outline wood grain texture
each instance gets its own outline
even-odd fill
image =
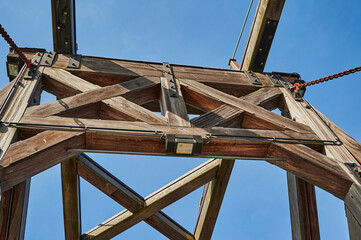
[[[244,113],[246,111],[234,107],[227,104],[224,104],[219,107],[214,109],[213,110],[191,120],[191,124],[198,127],[205,127],[209,128],[215,126],[221,126],[234,125],[231,121]],[[261,88],[261,89],[239,98],[252,104],[261,106],[271,110],[276,107],[280,98],[282,94],[278,88]],[[242,127],[242,122],[239,122],[238,126]]]
[[[78,154],[79,153],[69,152],[67,150],[74,147],[81,148],[85,147],[85,137],[83,133],[73,132],[43,131],[45,132],[40,133],[33,137],[12,144],[1,162],[1,180],[3,189],[6,190],[30,177]]]
[[[101,113],[100,117],[106,116],[106,119],[127,120],[133,120],[142,121],[153,124],[165,124],[167,123],[165,118],[146,109],[128,100],[121,96],[117,96],[109,99],[102,100],[101,103],[107,107],[103,107]],[[51,92],[57,96],[71,96],[80,93],[94,90],[101,89],[101,87],[84,80],[62,69],[45,68],[44,73],[44,84],[47,91]],[[59,90],[69,94],[58,93]]]
[[[87,156],[83,154],[78,156],[77,167],[79,175],[94,186],[131,212],[136,212],[145,207],[145,200],[138,194],[114,176],[107,171],[94,161]],[[194,238],[191,234],[172,219],[161,211],[144,220],[144,221],[170,239],[182,240],[186,239],[189,240]]]
[[[288,172],[287,175],[288,188],[291,219],[292,233],[292,239],[307,240],[319,240],[320,236],[317,211],[316,196],[314,185],[307,182]]]
[[[284,169],[292,173],[308,182],[317,186],[343,200],[352,184],[352,180],[334,160],[303,145],[297,144],[281,144],[275,143],[271,145],[268,157],[280,157],[286,160],[286,161],[269,162]],[[334,184],[330,184],[331,181]]]
[[[81,223],[80,200],[79,177],[77,174],[76,158],[74,157],[65,161],[61,162],[61,176],[62,188],[63,210],[65,238],[65,239],[70,240],[75,240],[80,239],[81,231]]]
[[[117,235],[141,221],[148,218],[167,206],[188,194],[208,182],[215,178],[220,164],[220,160],[212,159],[179,178],[162,188],[145,198],[145,203],[146,207],[134,213],[126,210],[116,215],[83,235],[83,239],[109,239]]]
[[[258,4],[255,15],[245,49],[240,66],[241,70],[252,70],[261,67],[262,70],[267,62],[264,62],[262,66],[255,66],[255,61],[256,55],[260,48],[262,48],[262,51],[270,51],[265,46],[261,46],[260,43],[264,33],[263,29],[265,28],[266,22],[269,19],[279,21],[283,8],[285,0],[261,0]]]
[[[226,190],[228,183],[233,167],[235,160],[222,160],[217,174],[216,179],[207,184],[202,199],[194,233],[195,239],[204,240],[210,240],[214,229],[221,206]]]
[[[146,78],[141,77],[130,81],[125,82],[121,84],[112,85],[78,94],[74,96],[62,99],[52,102],[40,105],[41,106],[34,106],[27,109],[25,114],[28,115],[44,116],[48,116],[52,115],[59,114],[68,110],[77,108],[82,106],[91,104],[122,95],[130,92],[135,93],[140,90],[159,84],[159,80]]]
[[[272,124],[277,127],[278,130],[285,129],[290,129],[295,131],[304,132],[311,132],[312,130],[307,126],[303,124],[297,123],[291,120],[258,106],[251,104],[244,100],[235,97],[207,86],[201,83],[195,81],[189,80],[181,80],[181,83],[184,88],[190,88],[199,93],[205,95],[221,102],[243,110],[254,117],[264,121]]]
[[[177,79],[173,79],[176,89],[173,90],[177,92],[177,97],[170,96],[171,87],[169,82],[166,78],[162,77],[161,80],[161,98],[160,100],[162,104],[162,112],[164,116],[168,119],[168,124],[172,126],[185,126],[190,127],[190,124],[186,107],[183,97],[179,81]]]
[[[1,113],[1,121],[6,122],[15,122],[19,121],[24,113],[27,106],[32,102],[34,93],[38,85],[39,85],[43,68],[39,68],[36,72],[33,80],[28,80],[24,78],[28,71],[24,64],[24,67],[19,74],[17,78],[19,78],[19,83],[15,86],[13,94],[11,99],[6,106],[5,111]],[[1,160],[12,142],[15,135],[16,129],[14,128],[9,128],[3,124],[2,124],[0,128],[0,160]]]
[[[346,213],[346,215],[348,223],[349,234],[350,240],[361,240],[361,229],[360,224],[356,219],[350,210],[346,207],[345,209]]]
[[[28,204],[30,188],[30,178],[20,183],[8,190],[2,193],[2,198],[0,206],[0,239],[13,240],[23,240],[25,232],[25,227],[27,215]]]

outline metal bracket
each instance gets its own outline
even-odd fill
[[[361,167],[355,163],[345,163],[346,166],[350,171],[356,178],[359,182],[360,184],[361,182]]]
[[[69,59],[68,63],[67,68],[80,69],[81,64],[81,60],[82,56],[77,54],[72,54]]]
[[[245,74],[252,84],[257,85],[263,86],[262,82],[259,79],[256,74],[252,71],[244,71]]]
[[[171,97],[176,98],[179,96],[176,83],[174,76],[173,71],[170,64],[166,62],[164,63],[163,64],[166,79],[168,82],[169,89],[168,87],[169,95]]]
[[[284,87],[282,78],[277,74],[271,73],[266,73],[266,75],[268,78],[272,83],[275,87]]]
[[[165,151],[169,153],[172,153],[184,155],[189,155],[198,153],[199,154],[202,152],[203,140],[201,136],[199,135],[182,135],[166,134],[165,139],[166,142],[165,147]]]
[[[33,56],[32,63],[32,64],[37,66],[39,65],[44,54],[45,53],[39,52],[38,52]]]
[[[52,66],[53,62],[55,58],[56,54],[55,52],[45,52],[43,55],[39,64],[39,66],[50,66],[48,67]]]

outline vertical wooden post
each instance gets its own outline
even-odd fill
[[[62,182],[63,204],[64,225],[65,233],[65,239],[69,240],[73,240],[80,239],[81,231],[80,206],[80,200],[79,177],[77,174],[76,163],[76,159],[75,157],[61,163],[61,176]]]
[[[357,184],[353,184],[350,189],[346,196],[345,201],[345,207],[348,224],[350,240],[360,240],[361,238],[361,186]]]
[[[320,238],[317,209],[315,190],[315,186],[307,182],[288,172],[287,175],[288,184],[289,200],[291,218],[292,234],[292,239],[303,240],[316,240]]]
[[[5,240],[20,240],[24,239],[26,219],[27,215],[28,202],[30,189],[30,178],[6,191],[2,195],[0,210],[0,239]]]

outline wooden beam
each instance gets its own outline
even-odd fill
[[[81,231],[81,224],[80,201],[79,176],[77,174],[76,158],[74,157],[61,163],[61,177],[62,185],[63,207],[64,225],[65,235],[65,239],[70,240],[75,240],[80,239]]]
[[[243,110],[253,116],[253,117],[268,123],[268,127],[273,124],[274,128],[279,130],[283,129],[291,129],[295,131],[310,131],[309,127],[303,124],[297,123],[291,120],[274,113],[263,108],[247,102],[247,101],[240,99],[205,85],[201,83],[191,80],[182,80],[181,83],[184,88],[189,88],[199,93],[215,99],[221,102]]]
[[[5,191],[28,178],[78,154],[79,153],[69,152],[67,150],[74,147],[81,148],[85,147],[85,138],[84,133],[74,132],[45,131],[27,139],[13,143],[10,147],[0,164],[1,167],[0,172],[2,187]]]
[[[141,77],[136,79],[122,83],[93,90],[78,94],[74,96],[48,103],[37,106],[29,107],[26,111],[26,115],[44,116],[48,116],[56,114],[59,114],[68,110],[77,108],[82,106],[99,102],[104,100],[123,95],[133,93],[131,94],[136,94],[137,91],[159,84],[159,79],[145,78]]]
[[[315,189],[314,185],[307,182],[288,172],[287,174],[288,186],[289,200],[291,220],[292,232],[292,239],[307,240],[311,239],[314,240],[320,239],[316,199]]]
[[[282,11],[285,0],[260,0],[256,11],[255,15],[242,60],[241,65],[241,70],[251,70],[257,72],[263,72],[272,43]]]
[[[27,106],[32,102],[35,90],[39,84],[43,68],[42,67],[36,72],[33,80],[28,80],[23,78],[27,75],[29,70],[24,66],[17,77],[18,81],[19,81],[14,88],[8,103],[4,105],[4,109],[1,113],[1,122],[11,122],[13,121],[18,122],[21,118],[24,113]],[[0,128],[0,163],[1,165],[1,160],[9,147],[15,135],[16,129],[14,128],[10,128],[2,124]]]
[[[244,113],[244,110],[237,108],[231,106],[227,104],[224,104],[219,107],[214,109],[213,110],[191,120],[191,124],[198,127],[205,127],[209,128],[215,126],[223,126],[225,127],[230,124],[230,121],[236,118]],[[279,99],[282,95],[278,88],[262,88],[258,90],[240,98],[241,99],[255,105],[259,105],[268,109],[274,109],[278,105]],[[241,120],[238,125],[240,126],[242,125]]]
[[[234,160],[222,160],[218,171],[216,179],[207,184],[203,195],[196,225],[194,232],[195,239],[204,240],[212,239],[211,238],[216,222],[221,206],[232,170],[234,164]]]
[[[183,97],[181,89],[179,80],[174,78],[173,73],[169,66],[170,72],[166,74],[166,78],[164,77],[161,78],[161,105],[162,113],[168,120],[169,125],[174,126],[185,126],[190,127],[191,125],[189,121],[188,115],[185,103]]]
[[[103,100],[101,101],[105,107],[102,108],[101,116],[107,115],[106,119],[127,120],[134,120],[143,121],[152,124],[168,124],[165,118],[146,109],[120,96],[119,96]],[[67,95],[71,96],[80,93],[94,90],[101,89],[101,87],[84,80],[62,69],[49,68],[45,68],[44,73],[44,85],[46,86],[45,90],[60,95]],[[124,115],[126,116],[124,119]]]
[[[76,36],[75,27],[75,0],[51,0],[52,18],[53,40],[54,47],[54,51],[59,53],[70,54],[75,54],[77,50]]]
[[[221,161],[217,159],[213,159],[203,164],[152,194],[145,199],[145,207],[136,212],[132,213],[128,210],[125,210],[84,234],[83,237],[84,240],[93,239],[109,239],[117,235],[141,221],[148,218],[167,206],[197,189],[201,186],[215,178]]]
[[[20,183],[8,190],[2,193],[2,197],[0,207],[0,239],[9,240],[23,240],[25,232],[25,226],[26,222],[28,205],[30,186],[30,178]]]
[[[361,187],[359,183],[354,183],[351,187],[345,198],[345,204],[346,214],[348,221],[349,232],[350,238],[351,240],[355,240],[360,238],[361,228]]]
[[[114,121],[86,119],[77,119],[58,117],[50,117],[42,118],[32,117],[22,118],[22,125],[16,127],[28,130],[34,129],[36,131],[47,129],[53,126],[59,126],[55,129],[64,130],[69,130],[86,131],[86,147],[90,150],[119,151],[158,154],[165,154],[165,141],[160,136],[164,134],[187,135],[194,135],[194,133],[201,136],[207,144],[204,144],[202,152],[199,156],[217,156],[244,157],[263,157],[267,154],[269,144],[278,138],[284,141],[288,140],[297,139],[319,140],[314,133],[306,132],[301,133],[288,130],[283,131],[250,129],[226,128],[213,128],[209,129],[186,127],[156,126],[138,122]],[[39,121],[46,125],[38,125]],[[107,128],[103,129],[105,125]]]
[[[131,212],[136,212],[145,207],[145,200],[139,195],[118,179],[107,171],[86,155],[83,154],[78,156],[78,160],[77,164],[78,174],[88,182],[96,187],[111,198],[126,208]],[[185,239],[189,240],[194,238],[191,233],[190,233],[161,211],[143,221],[147,223],[170,239],[184,240]]]
[[[343,144],[343,145],[361,165],[361,144],[345,132],[334,123],[331,121],[314,107],[312,107],[317,114],[321,117],[325,124],[327,124],[330,128],[337,136]]]
[[[303,145],[297,144],[286,144],[272,143],[267,157],[281,157],[287,161],[277,161],[269,162],[284,169],[294,174],[308,182],[317,186],[343,200],[352,184],[352,178],[344,172],[343,168],[334,160]],[[330,184],[331,181],[334,184]]]

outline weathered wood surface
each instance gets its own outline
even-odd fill
[[[128,209],[116,215],[83,235],[83,239],[108,239],[115,236],[143,220],[148,218],[167,206],[207,183],[215,178],[220,164],[220,160],[212,159],[179,178],[145,198],[145,207],[135,213],[131,213]]]
[[[2,193],[2,197],[0,207],[0,239],[13,240],[23,240],[25,232],[25,226],[26,222],[28,205],[30,185],[30,178],[18,184],[12,188]]]
[[[219,107],[214,109],[213,110],[191,120],[191,124],[198,127],[205,127],[209,128],[215,126],[235,126],[242,127],[242,120],[236,118],[242,115],[246,111],[234,107],[227,104],[224,104]],[[282,94],[278,88],[262,88],[258,90],[240,98],[241,99],[248,102],[252,104],[261,106],[267,109],[274,109],[277,105]],[[230,122],[233,120],[237,120],[239,121]]]
[[[347,207],[345,208],[346,214],[346,215],[348,223],[349,234],[350,240],[361,240],[361,228],[359,223],[349,209]]]
[[[269,111],[259,106],[249,103],[246,101],[235,97],[215,89],[207,86],[201,83],[191,80],[181,80],[182,87],[192,89],[197,93],[202,94],[219,101],[223,104],[227,104],[245,111],[246,112],[256,118],[265,122],[269,125],[273,125],[275,127],[272,129],[291,129],[297,131],[311,131],[309,127],[303,124],[297,123],[291,120]]]
[[[124,120],[133,120],[142,121],[153,124],[168,124],[165,118],[146,109],[128,100],[121,96],[117,96],[109,99],[102,100],[103,105],[100,116],[105,119]],[[101,87],[84,80],[62,69],[45,68],[44,73],[44,81],[43,81],[47,91],[63,96],[66,95],[65,93],[58,93],[59,90],[67,93],[68,97],[79,93],[90,91],[97,89],[101,89]]]
[[[119,96],[129,93],[136,94],[140,90],[159,84],[159,79],[153,79],[140,77],[136,79],[119,84],[112,85],[78,94],[74,96],[63,99],[57,101],[51,102],[37,106],[29,107],[26,111],[25,115],[47,116],[61,113],[71,109],[77,108],[82,106],[98,102],[104,100]]]
[[[311,184],[288,172],[287,175],[288,189],[292,231],[292,239],[297,240],[319,240],[320,238],[317,209],[315,187]]]
[[[280,18],[285,0],[260,0],[257,8],[251,29],[241,63],[240,70],[253,70],[258,72],[262,72],[266,63],[266,61],[258,63],[255,63],[255,59],[258,52],[261,51],[268,53],[271,46],[261,46],[261,39],[265,37],[269,37],[273,38],[275,36],[266,36],[264,30],[268,20],[273,20],[278,22]],[[271,43],[272,43],[272,38]]]
[[[19,121],[24,113],[25,110],[29,103],[31,103],[35,90],[39,84],[43,68],[40,68],[36,73],[33,80],[27,80],[23,78],[28,71],[24,65],[17,78],[19,78],[19,83],[15,87],[12,97],[6,106],[5,111],[1,113],[1,121],[6,122]],[[0,160],[1,160],[12,142],[15,135],[16,129],[14,128],[9,128],[3,124],[2,124],[0,128]]]
[[[61,175],[62,189],[63,207],[64,227],[65,235],[65,239],[70,240],[75,240],[80,239],[81,233],[81,223],[80,200],[79,175],[78,177],[77,172],[76,157],[71,158],[71,159],[61,162]]]
[[[210,240],[216,223],[216,222],[226,190],[228,183],[233,167],[235,160],[222,160],[220,164],[216,179],[213,180],[205,186],[205,190],[202,199],[194,233],[195,239],[204,240]]]
[[[330,128],[337,136],[343,144],[343,146],[354,156],[361,165],[361,144],[344,131],[331,121],[325,116],[323,114],[313,107],[313,108],[317,113]]]
[[[123,206],[131,212],[136,212],[145,207],[145,200],[138,194],[134,191],[87,156],[82,154],[78,156],[77,168],[80,176],[114,200],[118,203]],[[144,221],[156,229],[170,239],[183,240],[185,239],[189,240],[193,239],[192,233],[190,233],[161,211],[146,219]]]
[[[77,155],[79,153],[70,152],[66,151],[70,148],[81,148],[85,147],[85,139],[83,133],[75,132],[43,131],[45,132],[40,133],[33,137],[12,144],[0,164],[1,168],[2,167],[0,176],[3,189],[6,190],[30,177],[47,169],[65,160]]]
[[[285,159],[287,161],[272,161],[271,163],[284,169],[292,173],[308,182],[317,186],[343,200],[352,184],[352,179],[347,175],[336,161],[303,145],[297,144],[286,144],[272,143],[267,157],[280,157]],[[331,181],[334,184],[330,184]]]
[[[164,116],[168,119],[168,124],[172,126],[185,126],[190,127],[191,125],[189,121],[188,115],[186,107],[181,90],[180,83],[177,79],[173,79],[176,89],[171,89],[170,83],[166,78],[162,77],[161,80],[161,100],[160,98],[162,108],[162,112]],[[170,96],[170,90],[176,91],[177,97]]]

